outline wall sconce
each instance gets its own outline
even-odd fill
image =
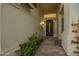
[[[41,23],[40,21],[40,25],[44,25],[45,24],[43,20]]]

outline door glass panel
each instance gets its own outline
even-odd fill
[[[49,34],[50,32],[50,22],[49,24]]]

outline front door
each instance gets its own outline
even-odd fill
[[[46,36],[53,36],[53,20],[47,20],[46,23]]]

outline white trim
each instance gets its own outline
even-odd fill
[[[10,56],[10,55],[15,53],[15,51],[19,49],[19,47],[15,48],[17,47],[13,48],[13,49],[8,51],[8,52],[5,53],[5,56]]]
[[[19,3],[9,3],[9,4],[18,9],[20,9],[21,4]]]
[[[33,4],[31,3],[28,4],[33,8],[35,8]]]
[[[1,54],[5,56],[12,56],[10,55],[15,56],[12,54],[15,54],[15,51],[19,49],[19,47],[16,47],[12,48],[8,50],[3,51]]]
[[[61,10],[64,5],[63,3],[62,3],[59,8],[58,14],[59,13],[60,13]]]

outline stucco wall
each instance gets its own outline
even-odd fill
[[[79,21],[79,3],[71,3],[70,6],[70,18],[69,16],[70,23],[69,32],[68,45],[68,54],[71,55],[78,55],[78,54],[72,52],[78,50],[76,48],[76,44],[71,44],[71,42],[70,44],[71,40],[76,40],[74,38],[75,34],[71,31],[74,29],[71,24],[73,23],[71,22],[77,22],[78,19]]]
[[[61,21],[62,17],[59,13],[58,16],[58,37],[61,41],[61,33],[62,35],[61,30]]]
[[[2,52],[6,53],[7,52],[11,51],[12,49],[16,49],[20,43],[25,42],[23,41],[28,41],[28,39],[27,38],[33,34],[35,32],[41,33],[40,28],[40,20],[39,13],[37,9],[38,8],[30,9],[27,7],[23,7],[25,8],[20,7],[19,9],[9,4],[2,4],[1,8],[2,6],[2,15],[1,13],[2,18],[2,22],[1,27],[2,31],[0,32],[2,32],[1,36],[2,34],[1,45]]]
[[[73,28],[72,27],[72,20],[75,21],[79,19],[79,12],[78,14],[79,10],[79,4],[75,3],[69,3],[71,4],[66,3],[65,5],[64,3],[64,31],[62,35],[62,47],[63,45],[65,52],[66,50],[67,55],[76,55],[78,54],[74,54],[73,51],[75,50],[76,46],[76,45],[71,44],[71,40],[73,40],[74,34],[72,32]]]
[[[0,54],[1,52],[1,2],[0,4]]]
[[[69,30],[69,24],[70,26],[69,21],[69,4],[64,4],[64,32],[62,34],[62,47],[63,45],[65,52],[66,50],[66,54],[68,51],[68,47],[67,49],[68,44],[68,40]]]

